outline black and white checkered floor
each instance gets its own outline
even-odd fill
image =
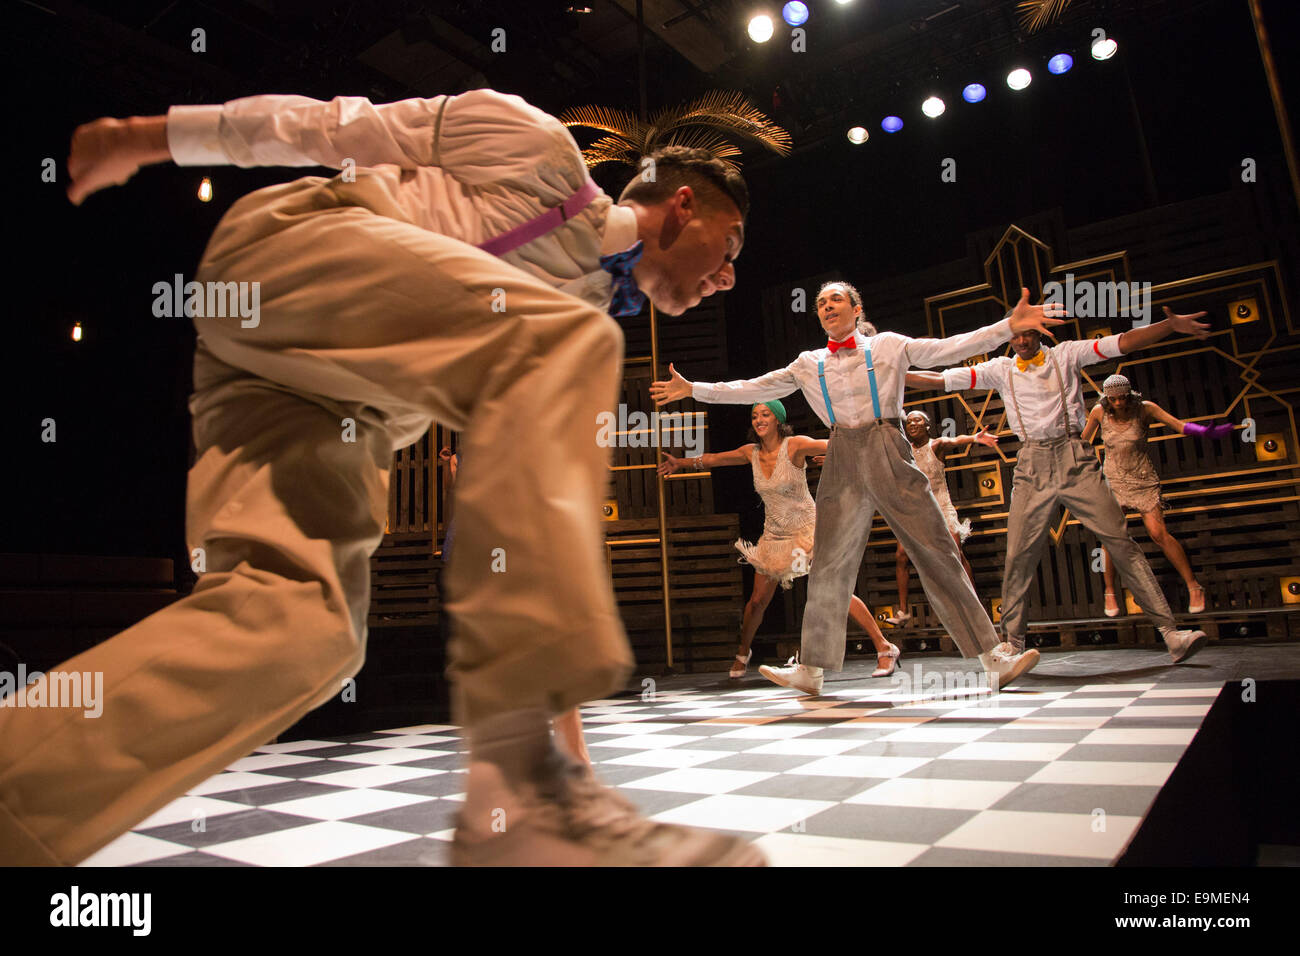
[[[1086,678],[1041,676],[999,694],[954,685],[958,667],[910,669],[902,681],[839,675],[816,700],[754,678],[735,689],[717,684],[597,701],[584,708],[585,731],[597,774],[658,820],[742,833],[754,839],[776,865],[1107,865],[1120,855],[1212,706],[1223,682],[1184,682],[1191,673],[1155,666],[1131,683],[1088,683]],[[427,724],[346,738],[306,740],[268,745],[208,780],[87,860],[85,866],[152,865],[172,866],[445,865],[464,786],[464,743],[459,727]]]

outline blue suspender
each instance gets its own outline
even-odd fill
[[[824,360],[818,359],[818,372],[821,388],[829,419],[832,426],[836,424],[832,406],[824,375]]]
[[[870,340],[864,344],[863,353],[868,375],[874,417],[878,420],[881,416],[877,382],[872,361]],[[836,422],[824,374],[824,360],[818,359],[818,375],[822,393],[831,425],[835,426]]]
[[[869,380],[873,411],[873,414],[876,419],[880,419],[881,415],[881,411],[876,378],[872,360],[870,339],[868,339],[864,346],[864,354]]]

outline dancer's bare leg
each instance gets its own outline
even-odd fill
[[[743,659],[748,655],[754,635],[778,586],[778,580],[756,572],[753,590],[744,610],[742,624],[741,640],[738,656]]]
[[[556,738],[566,753],[575,758],[590,765],[591,759],[586,747],[582,727],[580,709],[575,707],[554,717],[552,722]]]
[[[849,617],[866,631],[879,655],[888,653],[890,649],[889,643],[884,637],[871,611],[860,598],[853,594],[850,601]]]
[[[1174,566],[1189,589],[1201,589],[1183,548],[1174,536],[1168,531],[1161,511],[1142,512],[1142,519],[1151,537]]]
[[[960,534],[954,532],[953,538],[964,569],[973,587],[975,585],[972,568],[964,553]]]
[[[896,581],[898,592],[898,604],[897,613],[901,615],[908,611],[909,574],[910,562],[901,541],[896,548]]]
[[[1119,610],[1116,587],[1116,575],[1113,563],[1108,551],[1103,548],[1103,572],[1105,591],[1105,605],[1107,612]]]

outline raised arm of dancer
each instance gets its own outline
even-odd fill
[[[223,105],[175,106],[164,116],[101,119],[79,127],[73,134],[68,163],[70,199],[76,204],[101,187],[123,183],[143,165],[173,161],[180,165],[325,166],[341,170],[349,162],[361,167],[388,164],[410,169],[439,165],[467,185],[509,178],[513,168],[525,173],[554,148],[556,137],[569,137],[561,123],[517,97],[488,90],[476,90],[462,95],[409,99],[379,106],[362,97],[339,97],[327,102],[296,95],[263,95],[234,100]]]
[[[800,387],[792,365],[786,368],[773,371],[754,379],[712,383],[691,383],[677,372],[670,362],[670,379],[651,383],[650,394],[658,405],[688,397],[708,403],[735,404],[748,404],[782,398],[793,393]]]
[[[1232,424],[1206,425],[1180,420],[1151,401],[1143,401],[1143,410],[1152,418],[1161,422],[1173,431],[1177,432],[1187,437],[1201,437],[1215,439],[1229,436],[1236,427]]]
[[[793,436],[788,439],[787,451],[793,465],[797,468],[801,468],[811,458],[814,464],[820,464],[819,458],[823,458],[829,445],[829,439],[815,439],[808,436]]]
[[[692,458],[678,458],[666,452],[662,453],[665,460],[658,465],[658,473],[665,477],[682,470],[708,470],[718,467],[750,464],[752,451],[756,447],[752,442],[731,451],[716,453],[708,453]]]
[[[1208,314],[1203,311],[1192,314],[1175,314],[1167,306],[1163,308],[1165,319],[1142,328],[1132,329],[1121,334],[1119,338],[1119,346],[1122,353],[1128,354],[1151,346],[1172,334],[1191,335],[1201,340],[1208,338],[1210,326],[1197,320]]]
[[[1030,330],[1036,330],[1051,337],[1050,327],[1064,324],[1064,320],[1055,316],[1066,315],[1062,304],[1049,302],[1041,305],[1030,305],[1028,288],[1022,288],[1022,297],[1004,320],[976,330],[941,339],[927,338],[910,339],[907,344],[906,355],[909,363],[926,369],[962,360],[973,354],[985,352],[1001,344],[1015,334]]]

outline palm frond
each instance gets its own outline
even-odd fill
[[[1017,5],[1022,27],[1030,33],[1034,33],[1058,19],[1072,0],[1023,0]]]
[[[652,119],[651,126],[665,131],[688,125],[702,125],[740,134],[781,155],[788,154],[792,145],[790,134],[755,107],[740,93],[725,91],[712,91],[686,104],[659,111]]]
[[[645,151],[638,145],[621,136],[607,136],[601,138],[582,151],[583,158],[589,170],[605,162],[616,162],[636,167]]]
[[[645,126],[630,113],[623,110],[597,106],[581,106],[566,110],[557,117],[566,127],[582,126],[621,136],[633,141],[639,141],[644,137]]]
[[[741,150],[719,133],[706,129],[692,129],[673,132],[665,138],[663,145],[675,145],[705,150],[718,159],[725,160],[743,155]]]
[[[685,104],[658,111],[648,123],[643,123],[627,111],[597,106],[582,106],[565,110],[558,118],[567,127],[586,127],[606,134],[582,151],[589,169],[605,162],[618,162],[637,167],[641,157],[664,145],[682,145],[706,150],[733,170],[740,168],[733,159],[742,155],[741,149],[729,140],[729,136],[739,135],[781,155],[789,154],[792,144],[790,134],[755,107],[740,92],[714,91]]]

